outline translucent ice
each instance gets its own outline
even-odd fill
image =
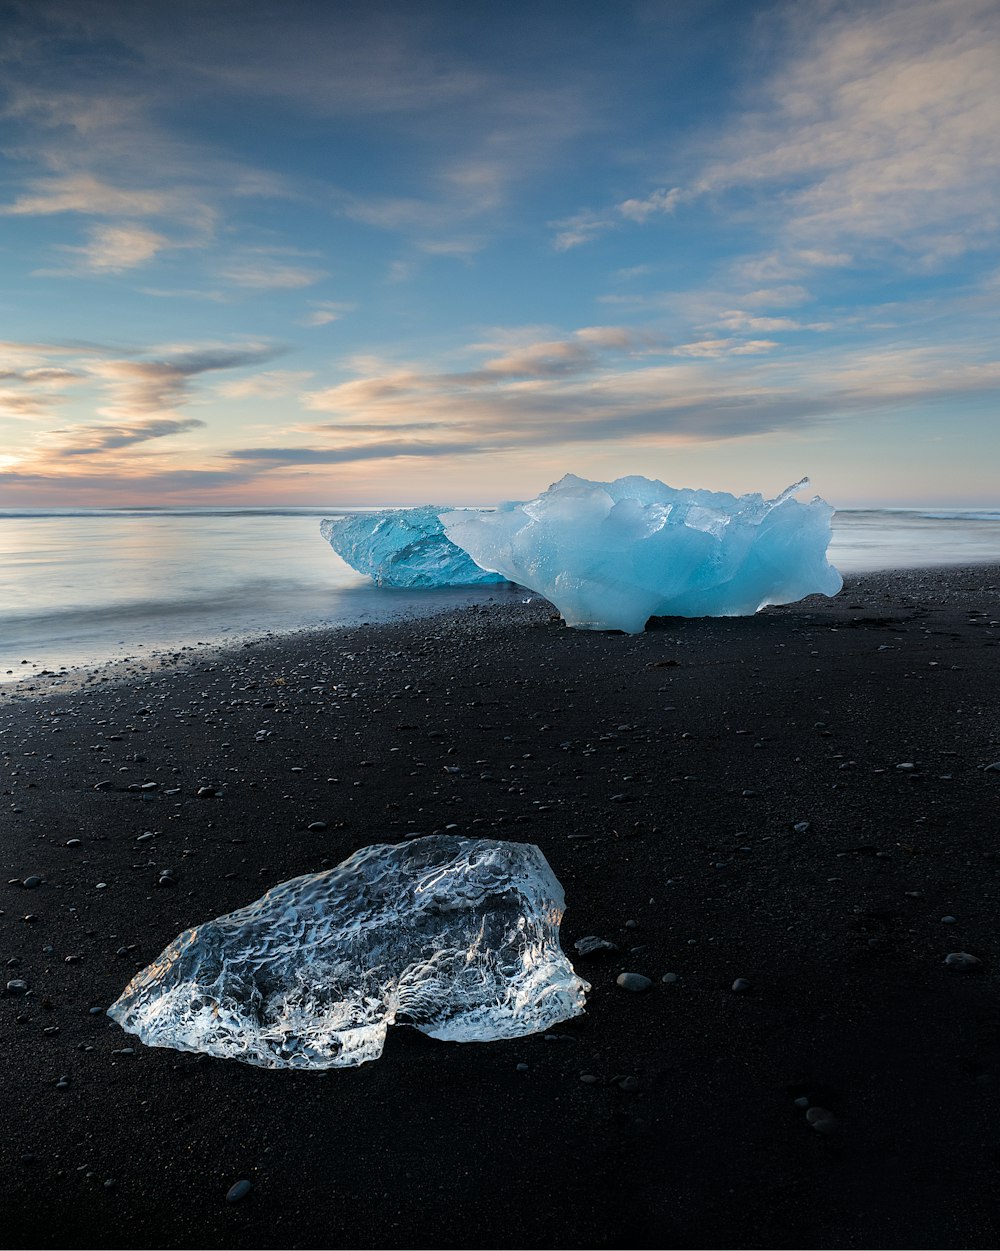
[[[504,582],[503,576],[480,569],[467,554],[449,540],[439,519],[440,508],[424,507],[351,515],[321,521],[321,532],[337,553],[354,569],[370,576],[380,586],[411,588],[438,586],[457,586]]]
[[[130,983],[108,1013],[146,1044],[233,1058],[263,1067],[309,1069],[355,1066],[380,1056],[389,1024],[406,1023],[435,1038],[459,1041],[489,1041],[539,1032],[582,1012],[588,984],[577,977],[558,944],[564,892],[540,850],[531,844],[432,836],[396,845],[374,845],[358,851],[334,869],[285,881],[248,906],[182,933]]]
[[[569,474],[528,503],[501,505],[495,513],[449,512],[441,516],[447,536],[482,566],[549,598],[572,627],[640,632],[651,615],[732,616],[752,614],[767,604],[790,603],[812,593],[836,594],[843,584],[839,573],[826,561],[833,509],[818,497],[804,504],[792,497],[809,482],[806,478],[770,501],[755,493],[736,497],[727,493],[672,488],[657,480],[634,476],[596,483]]]

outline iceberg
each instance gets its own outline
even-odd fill
[[[440,515],[447,536],[481,566],[548,597],[571,627],[641,632],[650,616],[735,616],[752,614],[769,604],[791,603],[815,592],[833,596],[842,588],[842,576],[826,560],[834,509],[818,496],[804,504],[793,497],[810,483],[803,479],[774,498],[677,488],[640,476],[623,477],[611,482],[591,481],[569,474],[530,502],[502,504],[494,513],[452,511]]]
[[[563,890],[537,845],[489,840],[471,840],[437,835],[394,845],[373,845],[357,851],[336,868],[282,882],[250,905],[181,933],[156,960],[134,978],[108,1012],[123,1028],[151,1046],[206,1053],[269,1068],[318,1069],[355,1066],[380,1057],[389,1025],[407,1023],[433,1038],[466,1042],[513,1038],[541,1031],[583,1012],[588,984],[577,976],[558,944],[564,904]]]
[[[404,588],[440,587],[498,583],[505,581],[503,575],[483,570],[446,536],[439,518],[440,508],[424,506],[418,508],[390,510],[376,513],[356,514],[321,521],[321,534],[344,561],[357,571],[371,576],[377,585]]]

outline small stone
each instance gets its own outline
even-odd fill
[[[952,915],[947,915],[940,918],[941,923],[946,924],[957,924],[957,918]]]
[[[627,1093],[635,1093],[639,1088],[639,1081],[637,1077],[630,1075],[622,1078],[617,1082],[619,1089]]]
[[[28,983],[22,979],[11,979],[6,984],[6,990],[8,994],[15,995],[23,995],[27,993],[29,989]]]
[[[966,952],[951,952],[945,958],[944,964],[959,971],[970,971],[982,965],[982,961],[978,958],[971,954]]]
[[[70,1088],[72,1081],[68,1075],[61,1075],[56,1084],[56,1089],[63,1090]]]
[[[806,1113],[806,1121],[817,1133],[828,1135],[836,1133],[839,1128],[839,1124],[835,1116],[827,1109],[815,1106],[809,1108]]]
[[[252,1187],[250,1181],[246,1179],[241,1179],[232,1185],[226,1195],[226,1201],[229,1203],[235,1203],[240,1201],[248,1195]]]
[[[805,1110],[809,1107],[810,1102],[808,1097],[802,1096],[794,1099],[794,1105],[798,1108]]]
[[[997,761],[983,767],[983,771],[990,772],[1000,772],[1000,761]]]
[[[77,847],[82,845],[81,840],[77,838],[72,838],[67,840],[65,844],[66,847]]]
[[[731,989],[735,992],[739,993],[747,991],[751,988],[751,984],[746,978],[737,978],[733,983]]]
[[[812,824],[808,821],[799,821],[793,825],[793,830],[797,833],[806,833],[810,828]]]
[[[196,790],[196,797],[201,798],[212,798],[216,797],[216,791],[214,787],[202,786]]]
[[[524,1062],[519,1062],[515,1067],[516,1072],[525,1072],[529,1071],[529,1065]]]
[[[577,952],[582,956],[593,954],[600,952],[617,950],[617,945],[610,941],[594,935],[588,935],[575,941],[574,946]]]
[[[630,972],[623,972],[617,977],[616,982],[619,987],[633,993],[642,993],[649,990],[652,985],[651,979],[641,974]]]
[[[597,1076],[591,1073],[581,1073],[580,1078],[581,1083],[588,1085],[593,1085],[598,1083],[599,1079]]]
[[[665,984],[675,984],[679,979],[679,975],[673,972],[669,972],[662,975],[661,981]]]
[[[313,832],[318,832],[325,831],[328,827],[326,821],[319,820],[311,823],[307,826],[307,830]]]
[[[39,875],[31,875],[22,880],[22,886],[27,889],[34,889],[40,886],[43,880]]]

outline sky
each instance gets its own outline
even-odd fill
[[[736,0],[426,0],[404,3],[267,0],[0,0],[0,506],[479,504],[531,496],[568,471],[600,480],[638,472],[675,485],[773,494],[804,475],[835,506],[1000,506],[1000,71],[1000,1],[985,0],[753,3]]]

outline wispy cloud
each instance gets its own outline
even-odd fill
[[[206,423],[200,419],[190,418],[182,419],[158,418],[130,424],[77,426],[53,431],[46,436],[46,441],[50,446],[50,454],[60,457],[93,456],[204,427]]]
[[[261,257],[222,265],[216,269],[217,277],[222,281],[242,288],[263,291],[295,290],[314,285],[329,275],[325,271],[315,268],[289,264]]]
[[[85,246],[63,245],[62,250],[74,256],[75,264],[69,270],[36,270],[49,276],[73,273],[114,274],[142,266],[171,244],[161,233],[136,225],[101,225],[90,228],[89,241]]]
[[[684,169],[679,182],[598,210],[587,209],[554,224],[556,249],[574,248],[628,222],[642,224],[709,197],[705,210],[725,215],[728,193],[759,196],[753,206],[740,202],[740,212],[764,228],[781,229],[785,241],[777,252],[756,261],[756,280],[795,279],[811,268],[850,265],[858,252],[895,253],[927,265],[983,244],[996,231],[1000,165],[996,118],[1000,115],[1000,11],[992,0],[898,0],[894,3],[828,9],[819,22],[815,8],[788,7],[770,18],[781,29],[779,66],[747,92],[736,115],[687,143],[677,165]]]
[[[296,391],[307,381],[314,376],[312,371],[275,370],[262,372],[247,378],[221,382],[217,387],[217,392],[227,398],[273,397],[286,395]]]

